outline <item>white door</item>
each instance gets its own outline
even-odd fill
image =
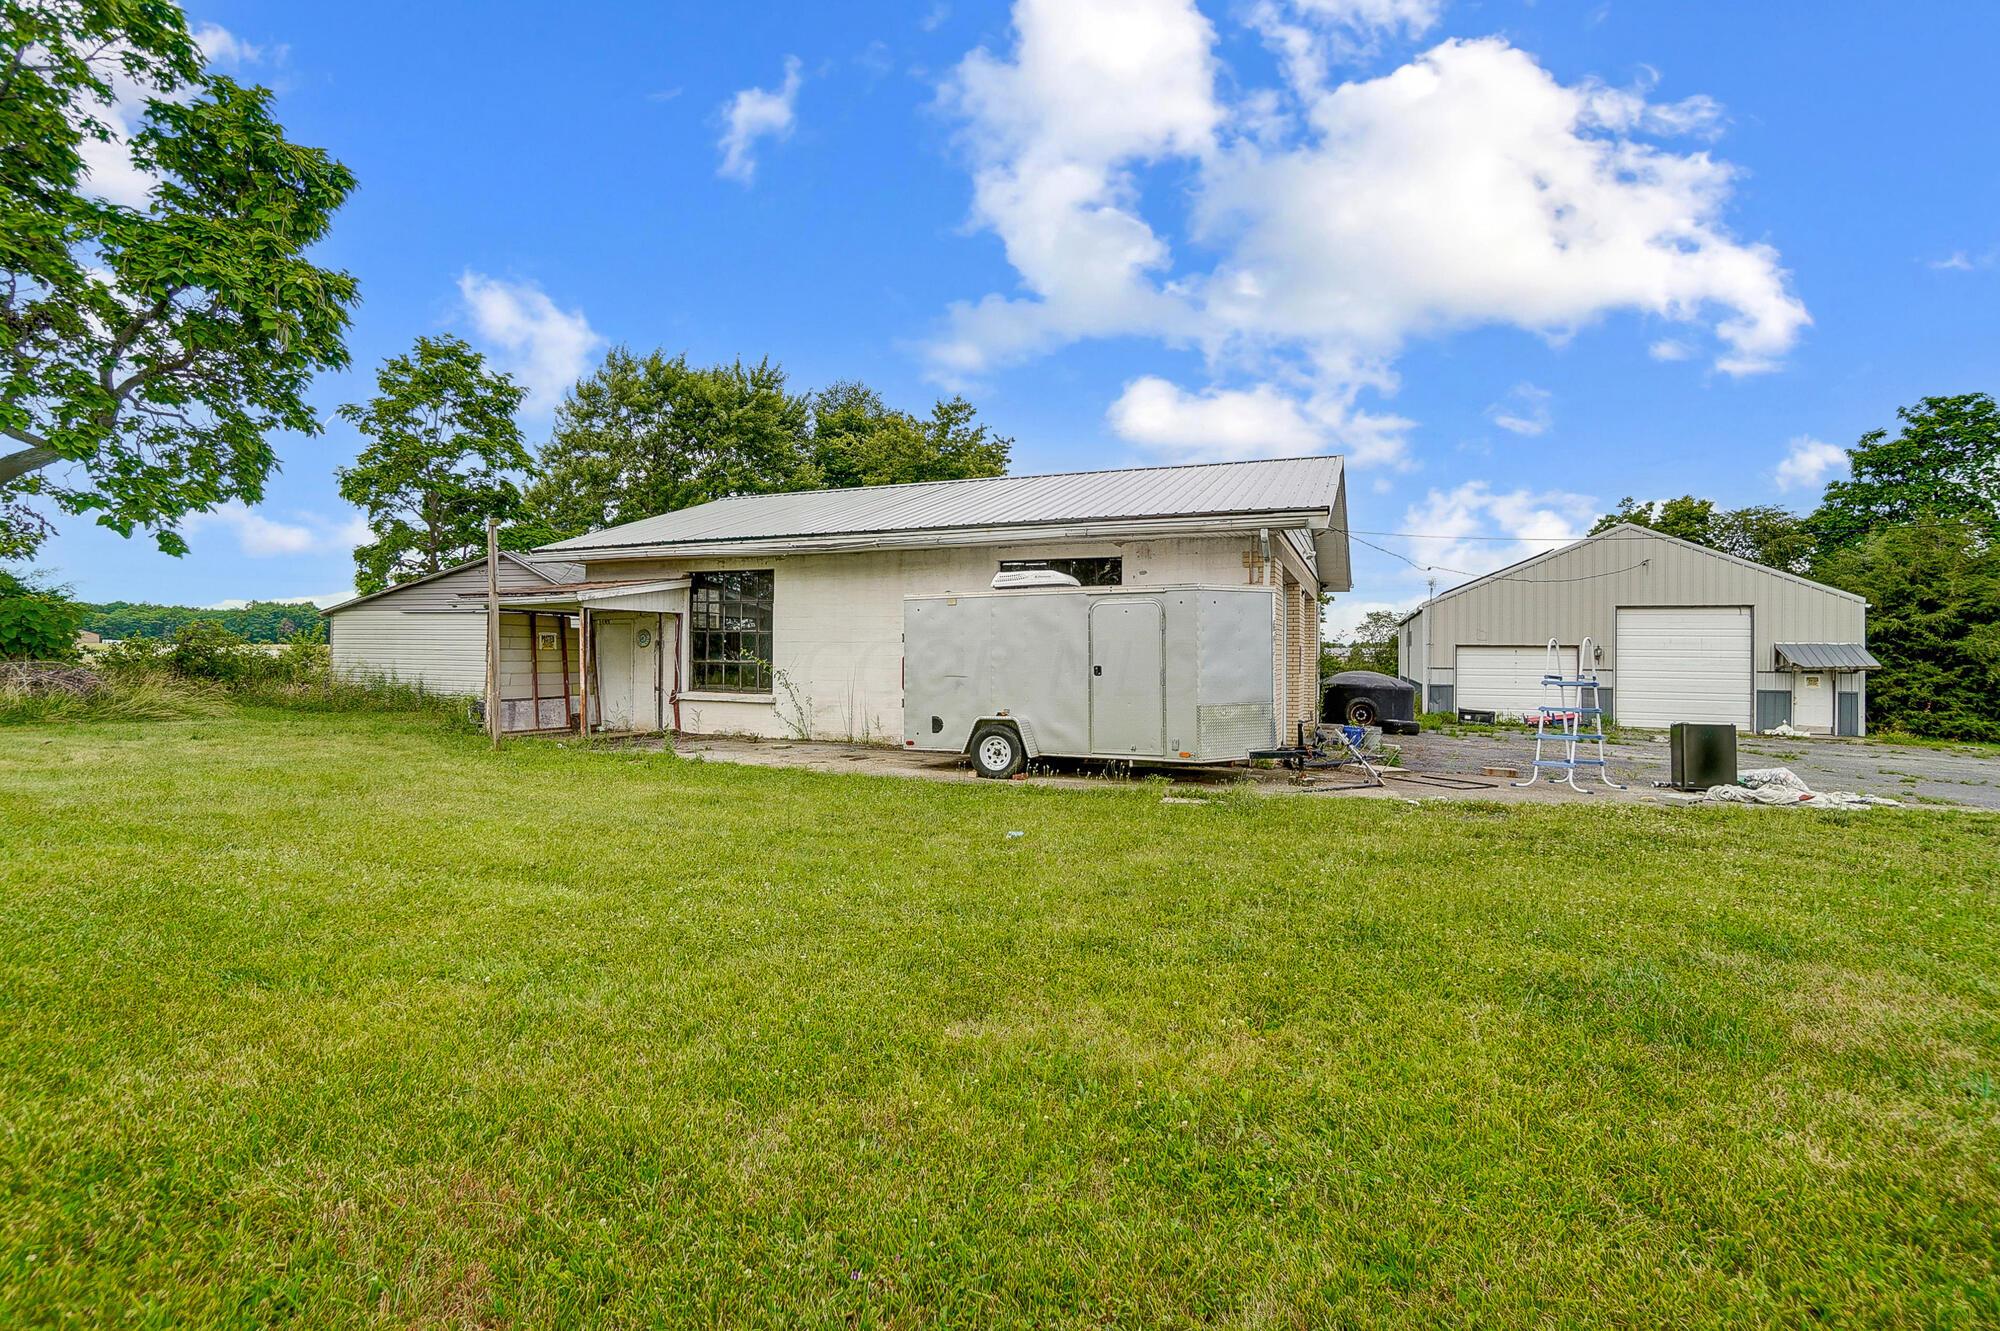
[[[599,697],[598,714],[603,728],[614,731],[646,731],[658,728],[656,696],[657,625],[653,616],[593,617]]]
[[[1752,633],[1748,607],[1618,608],[1613,713],[1618,724],[1662,729],[1676,722],[1729,723],[1743,730],[1751,729]]]
[[[1540,685],[1547,670],[1548,654],[1546,646],[1461,646],[1456,649],[1454,707],[1495,712],[1501,716],[1531,717],[1541,705],[1557,705],[1559,694]],[[1573,645],[1561,649],[1560,668],[1572,679],[1578,667],[1578,647]],[[1568,695],[1573,703],[1574,691]]]
[[[1164,652],[1162,606],[1157,600],[1118,598],[1099,599],[1090,609],[1089,624],[1091,663],[1091,748],[1094,753],[1112,755],[1162,756],[1164,752]]]
[[[1835,704],[1835,677],[1831,673],[1799,671],[1793,674],[1793,725],[1801,729],[1831,734],[1834,728]]]

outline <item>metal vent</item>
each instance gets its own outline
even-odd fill
[[[1276,713],[1269,703],[1202,704],[1197,707],[1197,757],[1232,753],[1241,754],[1244,750],[1269,747],[1275,740]]]

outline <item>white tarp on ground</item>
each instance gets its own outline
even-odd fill
[[[1712,787],[1696,798],[1700,802],[1796,806],[1842,810],[1863,810],[1878,806],[1897,807],[1900,802],[1892,799],[1849,792],[1815,792],[1789,768],[1780,768],[1746,770],[1739,774],[1740,785],[1720,785]]]

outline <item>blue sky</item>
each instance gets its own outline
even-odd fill
[[[1355,530],[1417,562],[1476,573],[1574,531],[1625,494],[1811,506],[1841,447],[1921,395],[1995,388],[2000,258],[2000,120],[1985,56],[2000,38],[2000,7],[1312,0],[1025,0],[1015,5],[920,1],[886,5],[192,4],[222,67],[278,88],[280,116],[297,139],[333,150],[361,180],[322,254],[360,279],[350,373],[319,381],[328,432],[284,441],[265,503],[197,520],[180,560],[68,519],[41,562],[87,597],[217,604],[233,598],[326,596],[350,586],[354,522],[331,478],[360,442],[331,409],[365,394],[374,365],[424,333],[461,332],[536,389],[523,425],[538,441],[563,384],[617,341],[711,360],[771,356],[801,388],[858,377],[914,409],[955,388],[1015,442],[1016,472],[1324,451],[1347,453]],[[1357,584],[1332,621],[1421,596],[1423,572],[1358,545]]]

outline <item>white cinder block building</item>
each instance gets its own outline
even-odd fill
[[[1522,717],[1549,700],[1540,684],[1550,638],[1562,644],[1564,671],[1575,671],[1580,643],[1588,636],[1607,708],[1617,723],[1662,728],[1676,721],[1722,722],[1761,732],[1783,723],[1811,733],[1857,735],[1865,732],[1866,671],[1880,665],[1866,650],[1866,603],[1860,596],[1635,525],[1622,524],[1593,537],[1526,560],[1440,594],[1401,623],[1398,646],[1402,672],[1422,687],[1426,711],[1477,710]]]
[[[903,705],[903,600],[907,595],[985,592],[999,571],[1052,566],[1088,585],[1255,585],[1276,588],[1275,696],[1285,700],[1284,731],[1316,714],[1320,595],[1350,589],[1343,468],[1338,457],[1311,458],[967,480],[731,498],[651,517],[544,547],[533,554],[534,565],[568,564],[582,573],[559,581],[524,580],[501,593],[507,642],[530,645],[518,661],[503,656],[502,715],[511,729],[558,712],[548,701],[567,682],[562,715],[576,716],[576,695],[588,690],[593,728],[869,740],[899,739]],[[410,646],[343,647],[349,607],[333,610],[336,661],[360,669],[414,659]],[[485,590],[476,582],[447,597],[477,643]],[[579,624],[588,621],[587,679],[572,678]],[[463,654],[470,694],[479,692],[483,647]],[[428,635],[446,624],[409,614],[401,620],[405,632]]]

